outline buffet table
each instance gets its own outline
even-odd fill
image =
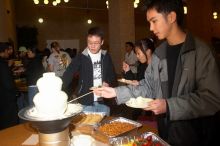
[[[23,142],[27,139],[33,134],[37,134],[37,131],[33,128],[32,128],[30,123],[27,122],[27,123],[16,125],[18,126],[11,127],[0,131],[0,146],[21,146]],[[83,133],[84,134],[92,135],[95,140],[102,142],[100,143],[105,143],[107,146],[108,141],[105,137],[97,133],[92,132],[91,127],[75,127],[72,123],[70,126],[70,131],[71,129],[74,133],[75,131]],[[157,129],[149,125],[143,124],[143,126],[142,127],[138,129],[138,133],[142,133],[150,131],[156,133],[157,133]],[[107,119],[112,118],[110,117],[106,117]],[[39,146],[39,144],[34,145],[37,146]]]

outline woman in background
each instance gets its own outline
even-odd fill
[[[151,61],[151,57],[153,52],[154,52],[155,48],[154,44],[153,39],[147,38],[140,40],[135,44],[135,52],[139,62],[140,62],[137,68],[137,74],[136,78],[135,76],[132,72],[128,64],[124,62],[123,63],[123,77],[128,80],[133,80],[132,83],[134,85],[138,85],[140,80],[144,79],[144,77],[145,71],[148,65]]]
[[[128,80],[132,80],[132,85],[139,85],[139,81],[143,79],[144,79],[144,77],[145,71],[148,65],[151,61],[151,58],[153,53],[155,49],[155,48],[154,44],[153,39],[147,38],[140,40],[135,44],[135,52],[139,62],[140,62],[137,68],[137,74],[135,78],[135,76],[130,69],[129,65],[124,62],[123,63],[123,74],[124,78]],[[142,113],[143,111],[142,109],[132,109],[132,118],[133,120],[137,120]],[[144,116],[145,115],[147,115],[151,117],[152,113],[153,112],[148,111],[144,111]]]

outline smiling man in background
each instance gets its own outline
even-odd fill
[[[104,42],[104,33],[102,29],[98,27],[93,27],[88,30],[87,39],[87,46],[85,50],[74,58],[71,63],[66,70],[63,76],[63,86],[64,88],[68,88],[72,80],[75,73],[79,73],[79,77],[78,86],[77,96],[78,96],[82,95],[91,91],[90,88],[92,87],[96,87],[104,85],[105,86],[112,86],[116,79],[116,75],[115,74],[114,69],[110,55],[108,54],[106,50],[102,50],[101,48]],[[90,94],[78,100],[81,104],[85,105],[84,111],[98,111],[105,112],[109,115],[110,114],[110,110],[108,106],[104,105],[104,103],[103,99],[99,96],[92,94]]]

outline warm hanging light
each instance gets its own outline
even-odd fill
[[[134,3],[134,8],[137,8],[139,3],[139,0],[135,0]]]
[[[49,4],[49,0],[44,0],[44,4],[47,4],[45,5]]]
[[[52,4],[54,5],[52,6],[57,6],[57,2],[55,1],[54,0]]]
[[[184,14],[187,14],[187,6],[185,6],[183,7],[184,11]]]
[[[61,3],[61,0],[56,0],[57,5],[58,4]]]
[[[217,12],[213,12],[213,19],[217,19],[218,17],[218,13]]]
[[[134,3],[134,8],[137,8],[138,6],[138,4],[136,3]]]
[[[41,0],[41,3],[42,1],[45,5],[49,4],[50,1],[53,6],[58,6],[56,5],[61,4],[62,0]],[[36,4],[36,5],[40,3],[40,0],[33,0],[34,4]],[[69,0],[64,0],[65,3],[69,2]]]
[[[34,4],[39,4],[39,0],[33,0],[34,2]]]
[[[106,1],[106,5],[107,9],[109,8],[109,4],[108,0]]]
[[[88,24],[91,24],[93,22],[91,21],[93,20],[89,19],[87,21]]]
[[[43,23],[44,19],[43,21],[43,18],[39,18],[38,21],[39,23]]]
[[[137,3],[141,2],[139,0],[135,0],[135,3],[139,4]]]

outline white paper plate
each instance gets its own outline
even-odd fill
[[[134,108],[146,108],[147,107],[149,102],[154,100],[150,98],[136,97],[138,98],[132,98],[124,104],[128,105],[127,106]]]

